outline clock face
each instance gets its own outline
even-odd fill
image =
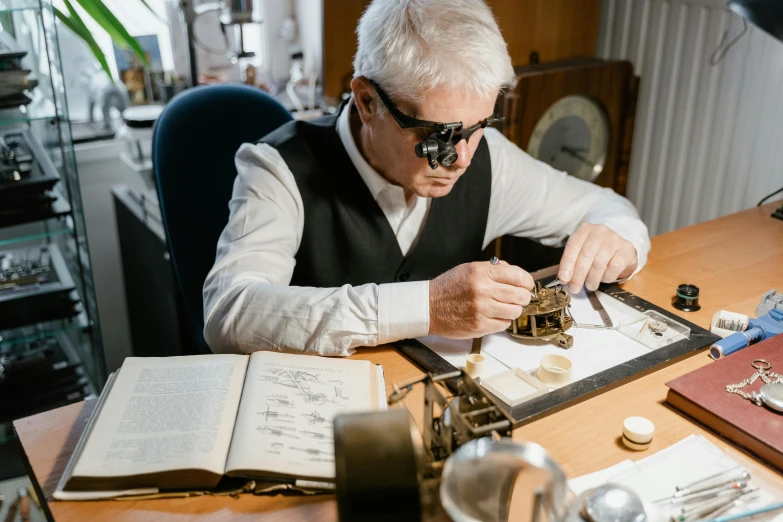
[[[527,149],[529,154],[557,169],[579,178],[593,182],[603,170],[609,150],[610,128],[608,119],[604,110],[599,102],[586,96],[572,95],[562,98],[553,104],[543,115],[536,125],[531,135]]]

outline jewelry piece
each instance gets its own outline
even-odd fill
[[[725,387],[727,392],[737,394],[759,406],[766,406],[770,409],[779,413],[783,413],[783,375],[776,373],[770,371],[772,365],[764,359],[755,359],[751,364],[753,368],[757,370],[752,376],[737,384],[730,384]],[[765,383],[758,392],[747,393],[740,389],[746,386],[751,385],[759,378]]]

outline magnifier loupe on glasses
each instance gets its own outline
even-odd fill
[[[464,127],[463,122],[444,123],[418,119],[407,115],[401,111],[381,87],[374,80],[369,80],[379,97],[401,129],[421,128],[433,131],[424,140],[416,144],[414,150],[417,157],[427,160],[431,169],[437,169],[439,165],[450,167],[459,158],[455,146],[462,140],[469,141],[471,136],[477,131],[491,125],[502,122],[504,118],[497,115],[497,109],[495,114],[470,127]]]

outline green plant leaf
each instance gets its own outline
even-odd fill
[[[71,6],[69,0],[63,0],[72,16],[70,17],[54,6],[55,15],[60,21],[86,43],[108,77],[112,80],[112,75],[106,58],[103,52],[81,19]]]
[[[148,3],[146,0],[140,0],[140,1],[143,5],[147,7],[147,8],[157,19],[163,23],[168,26],[168,23],[160,16],[159,16],[157,12],[153,10],[153,9]]]
[[[145,67],[149,67],[149,62],[144,51],[136,39],[130,35],[125,28],[114,15],[105,5],[102,0],[75,0],[112,38],[117,43],[121,46],[130,49]]]

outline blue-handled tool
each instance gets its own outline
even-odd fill
[[[714,359],[719,359],[744,348],[753,343],[783,333],[783,310],[773,308],[766,314],[756,319],[750,319],[748,327],[745,331],[734,333],[723,339],[714,343],[710,348],[710,356]]]

